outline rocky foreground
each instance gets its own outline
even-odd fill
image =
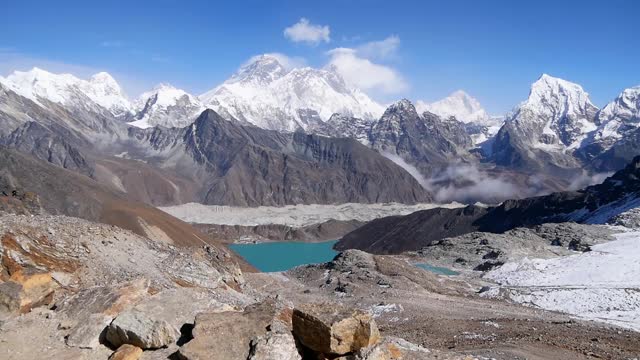
[[[330,263],[299,267],[285,273],[243,273],[227,251],[210,247],[177,247],[168,242],[155,241],[115,227],[62,216],[1,215],[0,220],[0,357],[10,359],[323,359],[393,359],[552,358],[577,359],[593,357],[608,358],[631,358],[640,351],[640,333],[576,320],[566,316],[481,297],[478,292],[486,282],[470,277],[441,277],[415,267],[403,257],[372,255],[355,250],[343,252]]]

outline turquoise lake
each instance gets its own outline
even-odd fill
[[[332,248],[337,241],[329,241],[327,242],[313,243],[291,242],[273,242],[253,244],[233,244],[229,246],[252,265],[262,272],[270,272],[285,271],[297,266],[301,265],[321,263],[331,261],[337,253]]]
[[[417,263],[416,266],[436,274],[451,276],[454,275],[458,275],[459,273],[450,269],[443,267],[434,266],[424,263]]]
[[[297,266],[311,264],[324,263],[332,260],[338,254],[333,249],[333,245],[338,241],[329,241],[327,242],[312,243],[294,242],[275,242],[239,244],[233,244],[229,247],[236,252],[252,265],[262,272],[272,272],[285,271]],[[437,274],[450,276],[460,274],[448,268],[434,266],[424,263],[418,263],[414,265]]]

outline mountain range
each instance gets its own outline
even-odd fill
[[[230,79],[198,97],[164,83],[131,102],[111,75],[101,72],[84,81],[70,74],[53,74],[38,68],[0,78],[0,144],[28,153],[54,164],[100,180],[140,200],[158,205],[193,201],[217,204],[255,205],[317,202],[321,203],[394,201],[413,202],[434,199],[438,201],[493,202],[580,187],[594,182],[626,165],[640,149],[640,87],[628,88],[602,109],[597,109],[582,86],[544,74],[532,84],[529,97],[505,117],[491,117],[474,98],[460,90],[435,103],[415,102],[415,106],[406,98],[385,107],[377,103],[361,91],[348,85],[333,68],[287,68],[274,55],[261,55],[241,67]],[[327,179],[320,176],[329,168],[337,172]],[[261,176],[246,182],[257,169],[263,169]],[[403,188],[388,192],[392,182],[398,182]],[[373,175],[382,167],[386,168],[384,177]],[[153,181],[142,174],[154,174]]]

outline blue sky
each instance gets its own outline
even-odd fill
[[[344,65],[344,71],[354,70],[353,79],[377,100],[387,102],[403,97],[428,101],[437,100],[458,89],[462,89],[479,99],[490,113],[505,113],[527,96],[530,84],[543,72],[579,83],[590,93],[596,105],[601,106],[613,98],[624,88],[640,84],[640,40],[637,27],[640,1],[628,0],[592,1],[372,1],[107,1],[21,1],[3,2],[0,29],[0,74],[37,65],[52,71],[67,71],[83,77],[99,70],[109,71],[121,82],[129,95],[134,96],[160,82],[167,82],[199,95],[228,78],[241,64],[256,54],[278,52],[308,66],[321,67],[331,62]],[[285,35],[285,31],[303,18],[307,21]],[[362,61],[372,69],[360,70]],[[336,53],[335,48],[351,49]]]

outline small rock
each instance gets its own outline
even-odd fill
[[[117,349],[109,358],[109,360],[138,360],[141,356],[143,352],[141,348],[128,344],[124,344]]]

